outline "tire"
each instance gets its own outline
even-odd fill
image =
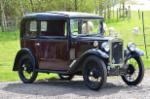
[[[94,90],[98,90],[106,83],[107,77],[107,71],[106,66],[102,59],[99,58],[95,56],[90,56],[84,61],[83,66],[83,78],[86,86],[91,89]],[[97,79],[97,81],[91,81],[89,77],[92,77],[92,75],[94,79]],[[98,82],[99,77],[100,79]]]
[[[37,73],[34,68],[35,68],[33,59],[29,56],[31,55],[24,55],[20,58],[19,62],[18,67],[19,65],[19,69],[18,74],[23,83],[33,83],[36,79],[38,75],[38,71]],[[30,75],[28,79],[27,77],[27,74]],[[26,76],[25,74],[26,72]]]
[[[73,75],[71,75],[59,74],[60,79],[63,80],[73,80],[71,79],[75,76]]]
[[[127,74],[121,76],[123,80],[127,85],[131,86],[135,86],[139,84],[139,82],[140,84],[144,76],[144,65],[141,58],[139,57],[136,57],[128,59],[128,61],[132,59],[136,61],[138,66],[139,67],[135,68],[135,64],[130,64],[132,63],[128,64],[130,63],[126,63],[128,66]],[[132,79],[128,77],[134,76],[134,73],[136,73],[136,69],[138,68],[138,74],[136,78],[137,79],[130,80]]]

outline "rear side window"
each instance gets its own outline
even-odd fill
[[[47,27],[48,29],[47,25],[47,21],[41,21],[41,32],[47,32]]]
[[[67,22],[64,20],[51,20],[49,21],[41,21],[40,24],[41,25],[40,28],[41,26],[40,31],[40,36],[62,36],[63,37],[67,35]]]
[[[35,21],[31,21],[30,24],[30,32],[37,32],[37,22]]]
[[[37,35],[37,21],[27,21],[25,24],[25,35],[23,36],[30,37],[36,37]]]

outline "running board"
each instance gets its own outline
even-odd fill
[[[68,71],[62,70],[64,71],[53,70],[49,70],[39,69],[34,70],[41,73],[52,73],[65,74],[69,74]]]

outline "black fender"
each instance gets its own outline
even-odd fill
[[[89,49],[89,50],[85,52],[80,56],[80,60],[85,58],[90,55],[94,55],[103,59],[108,59],[109,57],[109,55],[108,54],[104,52],[99,49]]]
[[[125,62],[130,58],[135,57],[133,58],[138,57],[144,56],[144,51],[141,50],[137,48],[133,51],[129,51],[127,48],[125,51]]]
[[[84,61],[88,56],[93,55],[98,57],[104,60],[105,60],[109,59],[109,55],[108,54],[104,52],[99,49],[90,49],[88,50],[81,55],[77,60],[73,61],[69,67],[70,67],[69,72],[72,73],[76,72],[77,71],[82,68],[82,65]]]
[[[13,71],[18,71],[19,69],[18,63],[20,58],[23,56],[21,55],[26,55],[26,54],[30,56],[34,64],[34,67],[36,65],[36,61],[34,56],[31,51],[32,50],[30,50],[27,48],[22,48],[22,49],[18,51],[16,56],[15,59],[13,69]]]

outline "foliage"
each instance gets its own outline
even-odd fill
[[[111,11],[112,7],[113,7],[118,3],[125,3],[123,2],[127,0],[0,0],[1,9],[0,12],[0,22],[2,30],[3,31],[7,31],[11,30],[11,27],[8,26],[9,22],[9,20],[14,20],[15,24],[18,24],[22,16],[29,13],[36,12],[56,11],[74,11],[85,12],[94,13],[94,12],[102,16],[103,16],[108,19],[111,19],[112,15]],[[16,25],[15,25],[16,27],[18,26]],[[13,28],[12,30],[14,30]]]
[[[122,38],[123,39],[125,43],[125,48],[129,41],[130,42],[134,42],[137,46],[138,47],[144,51],[145,51],[144,45],[144,41],[142,29],[142,23],[141,19],[139,19],[138,15],[138,11],[135,11],[131,13],[133,17],[132,16],[130,20],[125,19],[127,20],[121,20],[119,21],[115,20],[107,21],[108,27],[113,27],[118,34],[119,34],[119,38]],[[150,25],[149,27],[150,22],[149,18],[150,16],[150,12],[148,11],[144,11],[145,26],[146,40],[147,48],[149,59],[146,59],[146,55],[142,57],[144,61],[145,66],[146,68],[150,68],[150,51],[149,53],[150,47]],[[140,33],[138,34],[134,34],[133,32],[133,28],[135,27],[139,28]]]
[[[93,12],[96,8],[96,6],[99,6],[98,10],[102,11],[103,10],[107,8],[108,5],[110,7],[117,3],[118,0],[1,0],[0,3],[2,3],[4,7],[5,13],[7,17],[15,18],[16,17],[21,17],[23,14],[33,12],[39,12],[48,11],[57,10],[61,11],[59,10],[71,11],[75,11],[75,3],[77,6],[77,11],[86,12]]]

